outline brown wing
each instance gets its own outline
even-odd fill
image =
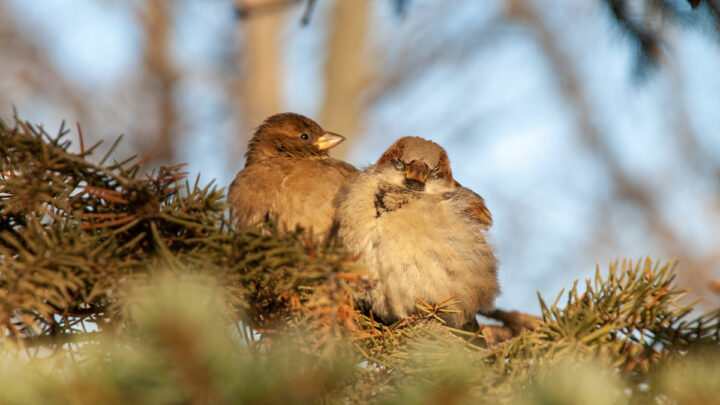
[[[271,165],[263,162],[256,164],[249,165],[239,172],[229,188],[228,193],[228,202],[231,208],[231,217],[242,226],[252,225],[262,221],[274,208],[274,204],[277,199],[277,194],[283,175]]]
[[[492,219],[491,214],[485,205],[484,199],[480,196],[472,191],[464,187],[455,180],[455,184],[458,188],[456,192],[463,200],[468,205],[463,211],[472,219],[485,228],[489,228],[492,224]]]
[[[468,215],[479,223],[489,228],[492,224],[492,219],[491,215],[489,211],[486,207],[482,198],[478,196],[479,200],[474,204],[468,207],[465,211]]]

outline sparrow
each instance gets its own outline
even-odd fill
[[[282,231],[291,231],[301,227],[311,234],[320,235],[328,233],[333,223],[334,211],[333,200],[346,181],[358,171],[355,167],[343,161],[330,158],[327,151],[346,139],[341,135],[325,131],[315,121],[296,113],[281,113],[269,117],[257,128],[247,147],[245,166],[236,176],[229,188],[228,195],[232,218],[240,225],[246,226],[270,219],[274,220]]]
[[[438,314],[446,323],[455,328],[476,324],[475,317],[476,312],[489,313],[494,309],[494,300],[499,291],[496,257],[486,234],[493,222],[482,197],[454,181],[446,151],[436,143],[417,137],[404,137],[395,142],[374,164],[350,180],[338,195],[336,218],[338,237],[350,251],[360,254],[359,261],[370,270],[372,285],[367,298],[374,313],[388,324],[417,312],[418,298],[430,305],[442,304],[452,297],[460,302],[451,306],[456,312]]]

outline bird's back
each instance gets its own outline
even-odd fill
[[[240,224],[245,226],[258,223],[270,217],[284,230],[293,230],[298,226],[316,234],[325,233],[330,229],[334,212],[332,202],[340,188],[357,170],[347,163],[331,158],[318,158],[296,159],[278,157],[247,166],[239,172],[229,188],[228,201],[232,208],[232,216]]]

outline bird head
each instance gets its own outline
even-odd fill
[[[432,193],[440,193],[454,190],[455,186],[446,151],[436,143],[419,137],[404,137],[395,142],[381,157],[371,170],[383,176],[386,181],[406,188],[411,190]]]
[[[342,142],[345,138],[341,135],[323,130],[316,122],[302,115],[293,113],[282,113],[268,117],[258,128],[248,144],[247,162],[282,156],[291,158],[318,157],[328,156],[328,150]]]

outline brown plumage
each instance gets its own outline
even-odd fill
[[[229,188],[228,197],[232,218],[242,225],[251,225],[270,218],[276,221],[282,230],[295,230],[298,225],[316,235],[326,234],[330,229],[334,213],[332,202],[341,187],[358,170],[348,163],[329,157],[328,150],[345,139],[340,135],[325,131],[314,121],[301,115],[292,113],[283,113],[270,116],[258,128],[248,144],[245,167],[239,172]]]
[[[431,304],[437,304],[451,297],[462,302],[454,307],[459,313],[442,315],[449,325],[459,327],[474,320],[476,312],[488,313],[494,309],[494,300],[499,291],[496,270],[497,265],[492,246],[488,242],[486,233],[491,225],[491,218],[482,198],[453,180],[447,153],[439,145],[418,137],[405,137],[394,143],[375,164],[353,178],[340,193],[336,202],[339,237],[348,249],[361,254],[360,259],[372,273],[375,282],[368,298],[374,312],[387,322],[392,322],[416,312],[417,297]]]

